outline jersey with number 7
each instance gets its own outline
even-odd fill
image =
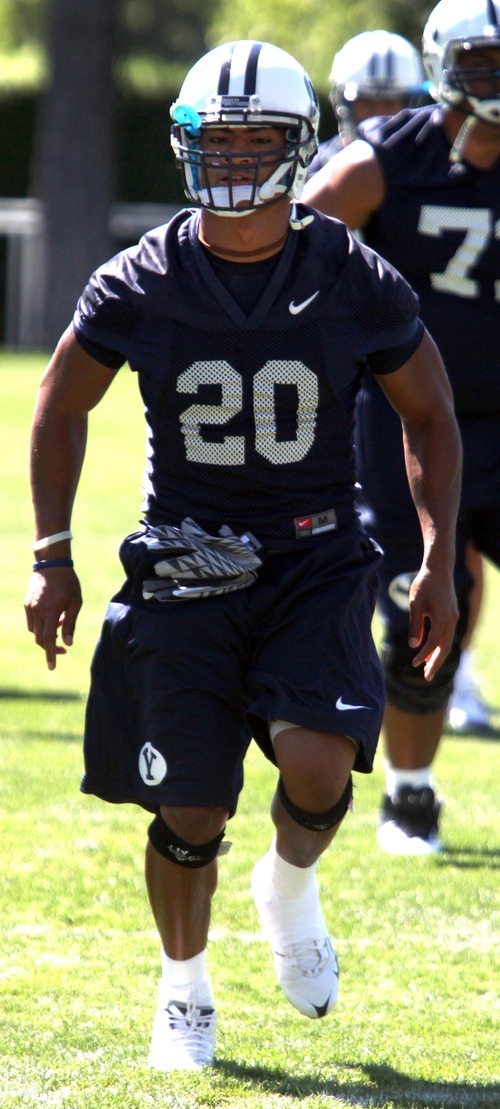
[[[364,241],[392,263],[406,278],[419,296],[423,321],[437,343],[451,379],[458,415],[491,414],[500,410],[500,162],[487,171],[464,164],[449,164],[450,147],[442,126],[442,108],[435,106],[405,111],[389,119],[374,121],[360,128],[361,136],[373,146],[384,176],[385,202],[363,229]]]

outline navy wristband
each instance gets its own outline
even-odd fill
[[[47,559],[37,561],[33,564],[32,571],[39,572],[47,569],[60,567],[73,568],[74,563],[72,559],[63,557],[59,558]]]

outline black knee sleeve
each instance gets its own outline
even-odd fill
[[[308,830],[317,831],[324,831],[338,824],[344,816],[351,802],[353,789],[352,776],[350,776],[344,791],[338,802],[325,812],[321,813],[312,813],[304,811],[292,803],[286,794],[282,778],[280,776],[277,789],[279,799],[285,810],[294,821]]]
[[[461,652],[460,643],[464,633],[464,628],[460,620],[450,652],[431,682],[427,682],[424,676],[423,667],[413,668],[412,661],[417,651],[409,647],[406,636],[395,637],[382,643],[380,651],[380,657],[384,674],[387,702],[407,713],[426,714],[436,711],[445,705],[452,693],[454,676],[458,666]]]
[[[200,868],[209,864],[216,856],[225,833],[225,829],[216,837],[207,843],[200,845],[191,845],[175,834],[158,813],[148,828],[148,837],[155,850],[170,861],[184,867],[191,868]]]

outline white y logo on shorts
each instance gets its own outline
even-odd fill
[[[391,600],[401,611],[409,611],[409,592],[413,581],[417,575],[417,571],[411,572],[403,572],[392,579],[388,587],[388,595]]]
[[[141,777],[147,786],[155,786],[162,782],[167,773],[167,764],[162,754],[149,743],[146,743],[141,750],[139,756],[139,770]]]

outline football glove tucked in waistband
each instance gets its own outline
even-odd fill
[[[201,598],[246,588],[257,579],[257,570],[263,562],[256,552],[262,545],[249,533],[237,538],[226,525],[221,528],[218,536],[213,536],[206,532],[189,517],[182,521],[180,528],[167,525],[149,527],[140,540],[147,545],[148,551],[158,554],[158,561],[152,566],[157,577],[143,580],[142,593],[144,599],[156,598],[159,602]]]

